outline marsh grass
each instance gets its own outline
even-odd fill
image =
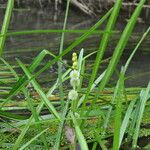
[[[22,76],[18,75],[13,67],[6,61],[2,57],[3,67],[1,70],[1,74],[10,74],[14,79],[15,85],[7,89],[5,94],[1,91],[6,97],[1,99],[0,110],[0,116],[4,118],[0,124],[1,128],[0,133],[6,137],[1,142],[2,148],[17,150],[22,150],[28,147],[35,149],[49,149],[54,147],[55,150],[59,150],[62,145],[67,142],[64,146],[68,145],[73,145],[79,144],[82,150],[89,150],[89,142],[93,144],[92,149],[94,150],[99,147],[105,150],[111,148],[114,150],[119,150],[125,141],[124,136],[126,133],[128,142],[132,143],[132,148],[135,150],[138,144],[137,140],[140,135],[140,126],[146,109],[147,111],[146,105],[149,105],[148,101],[150,97],[150,82],[146,88],[139,89],[135,88],[129,89],[125,87],[126,72],[131,61],[137,50],[142,43],[149,32],[150,28],[148,28],[139,41],[125,64],[118,73],[118,80],[115,87],[111,88],[107,88],[107,84],[115,70],[128,41],[131,35],[138,17],[145,2],[145,0],[141,0],[133,13],[122,34],[116,46],[107,68],[103,73],[99,74],[99,69],[103,61],[103,57],[110,39],[111,34],[115,33],[114,29],[122,2],[122,0],[117,0],[113,8],[108,11],[97,23],[88,30],[76,30],[74,31],[66,29],[69,12],[69,0],[67,0],[67,6],[63,29],[61,30],[48,30],[26,31],[8,33],[7,31],[13,6],[13,3],[8,3],[9,12],[7,9],[0,37],[0,50],[2,55],[6,37],[27,34],[35,34],[53,32],[58,32],[62,33],[61,37],[59,53],[56,57],[50,50],[43,50],[35,57],[29,66],[26,66],[21,60],[16,59],[18,65],[23,72]],[[67,96],[69,88],[65,92],[63,87],[65,83],[69,81],[69,75],[72,69],[71,66],[63,62],[63,57],[72,52],[73,49],[87,39],[92,34],[103,34],[98,50],[85,56],[84,49],[81,49],[78,59],[78,66],[77,68],[80,74],[80,84],[77,90],[79,96],[74,106],[73,111],[70,106],[74,103]],[[39,83],[37,77],[43,72],[57,62],[58,64],[58,77],[55,83],[45,91]],[[22,91],[25,97],[26,106],[23,108],[17,106],[18,109],[22,110],[24,108],[31,112],[30,116],[19,115],[8,111],[10,109],[15,111],[16,107],[10,105],[15,101],[13,97]],[[65,37],[65,32],[84,33],[79,38],[72,42],[72,44],[65,49],[63,48]],[[72,129],[74,129],[73,135],[75,138],[73,143],[69,143],[65,137],[65,125],[68,125]],[[91,75],[86,73],[86,63],[91,56],[96,53],[96,57]],[[60,107],[56,107],[56,103],[49,99],[58,88],[59,101],[58,103]],[[38,95],[38,102],[33,98],[31,97],[29,89],[27,88],[30,83]],[[52,56],[53,59],[48,61],[43,68],[37,69],[46,56]],[[97,32],[97,30],[107,19],[106,30]],[[3,85],[2,89],[7,87],[6,79],[2,79],[0,84]],[[16,136],[11,140],[7,141],[10,137],[14,130]],[[88,86],[84,88],[84,80],[88,80]],[[44,109],[48,110],[46,115],[42,115],[41,113]],[[61,70],[64,64],[67,69],[66,71]],[[112,144],[108,139],[113,139]],[[29,133],[32,131],[33,135]]]

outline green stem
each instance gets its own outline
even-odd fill
[[[0,38],[0,56],[1,56],[4,50],[5,41],[6,39],[6,35],[9,25],[10,21],[13,8],[14,4],[14,0],[8,0],[8,2],[6,10],[5,16],[2,27],[1,31],[1,35],[5,35],[1,37]]]

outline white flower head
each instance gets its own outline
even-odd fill
[[[78,94],[76,90],[71,90],[68,95],[68,99],[72,100],[76,100],[78,98]]]
[[[78,87],[80,85],[80,81],[78,77],[78,79],[72,78],[71,77],[70,83],[72,87]]]
[[[71,70],[70,77],[72,79],[79,79],[79,75],[80,75],[78,71],[77,70],[73,70],[72,72]]]

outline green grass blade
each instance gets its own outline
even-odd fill
[[[88,30],[83,30],[85,29],[81,30],[81,29],[76,30],[78,29],[74,30],[68,29],[69,30],[65,29],[67,30],[52,29],[45,29],[41,30],[27,30],[21,31],[9,32],[5,34],[2,35],[1,33],[0,36],[1,37],[6,35],[7,37],[12,36],[17,36],[28,35],[37,34],[41,34],[56,33],[71,33],[78,34],[82,34],[86,32],[88,32]],[[95,30],[97,31],[93,31],[92,35],[95,34],[103,34],[108,31],[99,30]],[[111,34],[115,34],[120,32],[116,30],[117,31],[112,31]]]
[[[92,86],[90,90],[91,91],[99,84],[105,75],[105,71],[106,72],[105,70],[95,81],[92,85]],[[83,102],[84,102],[86,95],[85,93],[79,100],[78,105],[77,103],[77,107],[80,107]]]
[[[125,116],[122,123],[120,131],[119,145],[120,148],[121,145],[121,141],[122,143],[123,137],[124,135],[130,120],[129,120],[131,116],[132,112],[134,108],[134,106],[136,102],[136,100],[132,100],[129,105],[127,110],[125,114]]]
[[[36,111],[36,110],[33,105],[33,100],[29,95],[28,91],[25,89],[24,88],[23,92],[27,100],[29,109],[30,109],[35,120],[35,122],[39,122],[39,116],[37,112]],[[50,149],[48,147],[48,143],[47,143],[45,134],[42,134],[41,137],[41,139],[44,144],[46,150]],[[39,124],[36,125],[36,126],[38,130],[38,131],[42,131],[42,126]]]
[[[96,150],[97,148],[98,143],[96,142],[95,141],[92,147],[92,150]]]
[[[77,67],[78,65],[78,70],[80,74],[80,84],[77,90],[80,91],[82,87],[83,81],[85,70],[85,60],[83,56],[84,56],[84,49],[82,48],[79,55],[78,59],[78,63]]]
[[[99,90],[97,91],[102,91],[109,80],[116,67],[118,62],[119,62],[120,58],[127,43],[132,32],[139,15],[146,0],[141,0],[131,17],[123,32],[119,41],[115,49],[111,60],[108,66],[105,76],[99,86]]]
[[[56,138],[56,141],[54,147],[55,150],[59,150],[60,148],[61,138],[62,134],[65,121],[68,109],[69,105],[69,99],[66,103],[66,105],[63,111],[62,118],[62,120],[59,126]]]
[[[28,118],[28,117],[20,115],[15,114],[8,112],[7,112],[0,110],[0,115],[1,117],[13,120],[23,120]]]
[[[129,65],[129,63],[130,63],[132,59],[139,47],[146,37],[150,31],[150,26],[143,35],[142,37],[134,49],[127,61],[125,65],[125,73],[127,69]]]
[[[83,59],[84,49],[82,48],[79,55],[78,62],[78,70],[80,74],[81,72]]]
[[[59,86],[59,92],[61,104],[62,110],[64,106],[64,94],[62,80],[62,63],[59,61],[58,62],[58,82],[60,83]],[[64,22],[63,26],[63,30],[65,30],[67,25],[67,21],[69,10],[70,0],[67,0],[67,4],[66,9]],[[59,55],[61,55],[63,51],[64,43],[65,34],[66,33],[62,32],[60,45],[59,50]],[[60,57],[60,59],[58,59],[62,61],[62,57]]]
[[[55,117],[59,120],[61,120],[61,119],[58,113],[54,107],[48,99],[46,95],[45,95],[37,81],[34,79],[33,79],[30,81],[34,87],[34,89],[38,92],[45,104],[49,110],[49,111],[53,113]],[[30,73],[23,63],[19,60],[17,58],[17,61],[20,66],[28,78],[29,79],[33,78],[32,77],[31,73]]]
[[[77,138],[81,148],[81,150],[88,150],[88,146],[82,132],[77,121],[74,116],[72,112],[70,112],[70,113],[74,126]]]
[[[0,59],[7,67],[16,79],[17,80],[18,80],[18,76],[14,69],[13,69],[11,65],[2,58],[0,58]]]
[[[44,130],[38,134],[33,138],[29,141],[23,145],[22,144],[21,148],[18,149],[21,150],[22,150],[26,148],[34,141],[44,133],[48,130],[48,128]]]
[[[128,138],[127,136],[128,141],[131,141],[133,136],[136,124],[136,123],[138,119],[139,111],[141,103],[140,101],[140,97],[139,96],[135,105],[136,106],[131,115],[131,122],[127,132],[128,132]]]
[[[150,93],[150,83],[149,81],[147,88],[146,89],[141,91],[140,96],[140,100],[141,104],[139,110],[139,112],[136,124],[134,133],[133,137],[132,148],[136,148],[137,147],[137,143],[139,132],[140,126],[142,119],[146,103],[149,97]]]
[[[87,90],[87,93],[85,99],[84,104],[85,106],[86,100],[88,100],[88,96],[90,92],[91,87],[95,79],[97,72],[99,68],[99,66],[102,60],[104,53],[106,50],[110,36],[110,32],[112,31],[116,21],[121,7],[122,1],[123,0],[117,0],[114,7],[113,6],[113,10],[109,19],[105,30],[108,32],[104,33],[101,41],[100,44],[96,57],[96,59],[94,63],[94,68],[93,68],[91,77],[89,83]]]
[[[114,127],[114,131],[113,146],[113,150],[119,150],[119,145],[120,135],[121,123],[122,119],[121,121],[122,113],[122,102],[123,98],[124,82],[124,76],[123,72],[124,72],[123,68],[122,68],[119,79],[117,83],[114,95],[116,109],[115,110],[115,114]]]
[[[11,17],[11,16],[13,9],[14,4],[14,0],[8,0],[7,6],[5,14],[5,16],[2,27],[1,31],[1,35],[5,35],[1,37],[0,38],[0,56],[1,56],[4,50],[4,46],[6,37],[6,35],[9,25]]]

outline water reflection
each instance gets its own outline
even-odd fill
[[[35,57],[41,50],[46,49],[50,50],[57,55],[60,41],[60,34],[53,33],[51,34],[37,34],[31,35],[11,36],[7,38],[5,50],[5,55],[4,53],[5,58],[13,64],[15,64],[14,58],[16,57],[20,58],[23,62],[28,63],[32,61],[33,57]],[[9,29],[9,31],[34,30],[37,29],[62,29],[64,17],[64,11],[56,15],[54,9],[48,10],[44,10],[28,9],[23,11],[14,11],[13,14],[11,23]],[[149,42],[148,38],[142,45],[138,53],[132,62],[130,66],[128,71],[128,75],[132,75],[149,71],[150,65],[149,57],[150,53],[144,51],[149,51],[150,40]],[[87,29],[93,25],[99,18],[91,18],[87,16],[79,14],[81,12],[70,11],[67,28],[70,29]],[[124,64],[127,57],[131,52],[135,46],[140,37],[137,33],[144,32],[148,26],[148,24],[138,23],[134,31],[134,35],[130,39],[129,43],[126,48],[124,55],[122,58],[120,65]],[[77,47],[77,51],[83,47],[85,48],[85,54],[89,53],[94,50],[97,50],[101,36],[99,35],[94,35],[82,44]],[[143,85],[145,86],[150,79],[149,75],[145,75],[145,76],[134,79],[127,80],[127,85],[131,86],[133,85],[138,86]],[[116,34],[111,37],[110,43],[107,50],[106,58],[111,56],[115,46],[120,37],[120,34]],[[64,48],[71,44],[76,38],[80,36],[80,34],[66,34]],[[126,22],[121,16],[118,21],[116,26],[116,30],[122,31],[125,26]],[[2,24],[2,19],[4,15],[4,9],[0,9],[0,27]],[[105,24],[100,28],[103,29]],[[91,59],[95,59],[94,55]],[[69,54],[67,59],[70,59]],[[45,63],[47,59],[46,58]]]

